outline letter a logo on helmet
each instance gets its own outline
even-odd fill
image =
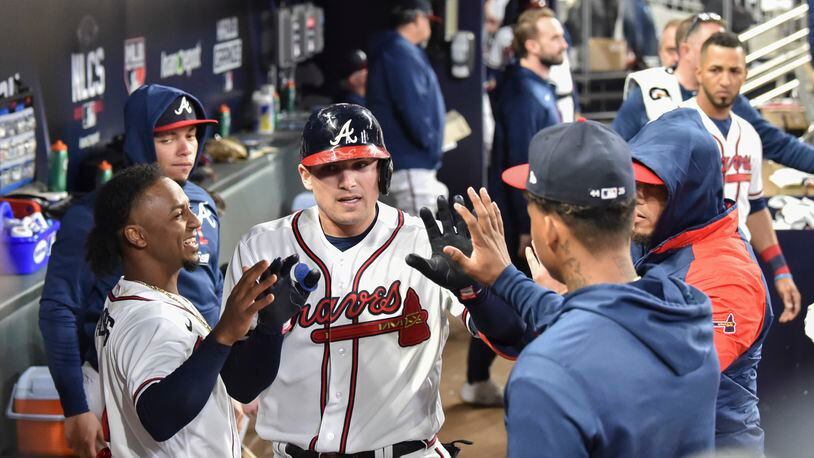
[[[392,170],[392,164],[389,153],[385,147],[381,127],[373,115],[368,109],[358,105],[344,103],[331,105],[312,114],[302,131],[301,163],[305,168],[335,162],[367,158],[379,160],[380,178],[380,193],[387,194]]]
[[[354,130],[350,125],[351,123],[351,119],[348,119],[344,124],[339,132],[334,139],[329,142],[331,146],[337,146],[342,138],[345,138],[345,144],[353,143],[357,141],[357,137],[353,136]]]

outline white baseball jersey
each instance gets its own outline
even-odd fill
[[[189,301],[178,295],[169,296],[139,283],[122,278],[108,295],[102,315],[96,329],[96,343],[104,404],[103,424],[109,429],[110,446],[113,457],[199,457],[204,456],[241,457],[241,446],[236,428],[232,404],[220,376],[203,410],[178,433],[164,442],[156,442],[142,425],[136,410],[136,402],[145,389],[171,373],[190,357],[195,348],[209,332],[201,315]]]
[[[440,287],[406,264],[405,257],[412,252],[429,258],[431,250],[422,220],[378,202],[379,212],[375,225],[360,243],[344,252],[337,249],[325,238],[315,206],[284,218],[255,226],[239,241],[226,276],[223,297],[227,297],[242,273],[242,267],[298,252],[301,261],[322,272],[320,282],[284,340],[278,375],[272,385],[262,393],[256,429],[261,438],[274,441],[276,449],[283,442],[320,452],[352,453],[377,449],[404,441],[433,439],[444,419],[439,392],[442,350],[448,335],[447,311],[459,316],[464,308],[449,291]]]
[[[746,225],[750,210],[750,199],[756,199],[763,196],[762,168],[762,143],[760,137],[750,123],[735,114],[730,112],[731,124],[728,135],[724,136],[715,124],[700,108],[695,97],[682,103],[682,107],[695,108],[699,113],[705,126],[716,141],[720,149],[722,160],[722,170],[724,182],[724,197],[735,201],[738,207],[739,227],[749,241],[752,237]]]

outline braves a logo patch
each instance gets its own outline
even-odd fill
[[[736,323],[735,318],[733,313],[729,313],[725,320],[713,320],[713,327],[715,328],[722,329],[724,334],[734,334],[736,331]]]
[[[298,323],[303,329],[316,324],[329,324],[334,322],[343,314],[351,320],[358,318],[365,309],[370,315],[392,314],[400,309],[402,313],[375,320],[317,329],[311,332],[311,340],[315,343],[320,344],[373,336],[389,333],[398,333],[399,346],[406,347],[417,345],[430,338],[430,330],[427,321],[429,313],[421,306],[419,295],[410,287],[403,301],[399,290],[400,281],[393,282],[388,289],[380,286],[371,291],[350,292],[340,301],[338,297],[324,298],[317,303],[312,312],[310,304],[303,307]]]

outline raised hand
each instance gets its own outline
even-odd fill
[[[534,282],[561,295],[567,293],[567,286],[553,278],[553,277],[542,263],[538,259],[532,242],[532,246],[526,247],[525,252],[526,257]]]
[[[501,214],[499,209],[489,196],[485,188],[481,188],[479,195],[471,186],[467,191],[477,217],[470,212],[464,205],[455,202],[454,209],[465,223],[471,235],[472,249],[471,255],[452,245],[445,246],[443,250],[469,276],[483,285],[490,286],[494,283],[503,271],[511,262],[505,240]]]
[[[260,296],[261,293],[272,287],[277,280],[277,275],[272,275],[258,281],[269,265],[268,261],[260,261],[250,268],[244,268],[244,273],[233,289],[224,307],[224,311],[218,323],[212,332],[216,340],[221,344],[230,346],[246,335],[252,325],[255,315],[274,300],[274,294]]]
[[[449,203],[444,195],[437,198],[438,208],[437,216],[441,223],[443,230],[439,229],[437,222],[429,209],[425,207],[420,210],[420,215],[424,223],[431,246],[431,253],[430,258],[424,258],[414,253],[406,257],[406,263],[440,286],[448,289],[460,297],[465,297],[470,293],[475,281],[464,272],[443,250],[445,246],[453,246],[465,253],[469,254],[473,249],[465,223],[459,219],[457,221],[450,209]],[[463,196],[457,195],[453,199],[456,204],[464,205]]]
[[[282,259],[276,258],[262,275],[260,279],[275,276],[279,279],[272,287],[262,292],[258,298],[272,294],[276,298],[274,305],[261,311],[258,316],[258,327],[263,327],[273,332],[279,332],[286,323],[304,306],[311,291],[315,289],[321,276],[320,271],[316,269],[310,270],[304,263],[298,263],[299,259],[297,253]],[[292,267],[294,271],[294,278],[291,277]]]

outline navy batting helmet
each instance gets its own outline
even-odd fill
[[[379,159],[379,189],[382,194],[387,194],[393,170],[391,157],[384,144],[382,130],[377,120],[368,109],[358,105],[343,103],[328,106],[312,114],[303,128],[301,152],[301,164],[307,167],[341,161],[363,158]]]

